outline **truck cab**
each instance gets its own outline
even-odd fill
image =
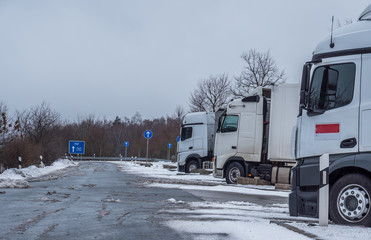
[[[272,180],[273,171],[295,161],[291,156],[291,141],[292,129],[296,122],[297,106],[299,99],[299,84],[282,84],[269,87],[258,87],[245,98],[233,100],[227,105],[226,110],[223,115],[219,118],[215,141],[214,154],[214,177],[226,179],[227,183],[233,184],[237,182],[237,177],[258,177],[268,181]],[[274,160],[275,164],[271,164]]]
[[[185,117],[182,124],[180,131],[180,140],[177,147],[178,151],[177,157],[178,171],[183,172],[189,173],[195,169],[202,168],[203,162],[207,161],[211,161],[213,153],[214,144],[215,122],[215,113],[211,112],[198,112],[194,113],[188,113]]]
[[[359,21],[341,28],[328,35],[325,39],[318,44],[314,51],[312,59],[304,65],[301,87],[300,102],[295,138],[293,142],[293,152],[298,164],[292,169],[292,191],[289,198],[290,210],[290,215],[295,216],[301,215],[314,217],[318,216],[318,192],[320,184],[319,163],[320,156],[327,153],[330,155],[329,177],[330,185],[330,217],[335,223],[348,224],[358,224],[371,226],[371,215],[370,211],[371,195],[371,124],[371,20],[371,4],[361,15]]]

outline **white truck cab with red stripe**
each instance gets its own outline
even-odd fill
[[[300,101],[299,115],[297,121],[297,131],[295,136],[293,152],[298,162],[293,169],[292,191],[290,195],[290,215],[318,216],[319,162],[319,157],[324,154],[330,154],[330,165],[329,169],[330,179],[330,217],[335,223],[350,224],[358,224],[371,226],[371,213],[370,209],[371,197],[371,80],[371,4],[361,15],[359,21],[343,27],[329,34],[315,49],[312,60],[304,65]]]

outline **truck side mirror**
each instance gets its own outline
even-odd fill
[[[302,79],[301,83],[300,100],[300,105],[302,105],[306,106],[307,102],[307,98],[309,87],[309,82],[310,74],[311,64],[307,63],[303,66]]]
[[[307,62],[307,63],[304,64],[303,68],[301,84],[300,96],[299,107],[299,116],[303,115],[302,114],[302,109],[307,107],[309,100],[308,101],[309,96],[308,91],[309,93],[310,74],[312,63]]]
[[[225,116],[226,115],[223,115],[219,117],[218,122],[217,128],[216,132],[219,133],[221,131],[221,127],[223,120]]]

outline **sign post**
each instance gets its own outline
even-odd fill
[[[144,136],[147,140],[146,155],[146,162],[148,159],[148,150],[149,140],[153,135],[153,134],[150,130],[146,130],[144,133]]]
[[[168,150],[168,157],[170,161],[171,159],[171,153],[170,152],[172,145],[171,143],[168,143],[168,148],[169,152]]]
[[[125,158],[127,158],[127,149],[129,145],[129,142],[127,141],[124,142],[125,150]]]
[[[322,226],[328,226],[328,217],[329,211],[328,207],[329,203],[329,154],[325,154],[320,157],[319,167],[320,175],[319,201],[319,225]]]
[[[78,155],[79,153],[82,158],[82,154],[86,153],[85,152],[85,141],[80,141],[70,140],[69,143],[69,154],[76,154]]]

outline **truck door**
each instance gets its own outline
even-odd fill
[[[361,89],[361,93],[360,116],[360,144],[359,151],[363,152],[367,151],[371,151],[371,123],[370,125],[371,119],[371,96],[370,92],[371,86],[371,68],[368,66],[371,66],[371,54],[363,54],[362,57],[362,66]]]
[[[320,63],[312,66],[311,82],[309,92],[309,100],[307,109],[304,110],[301,118],[299,141],[300,146],[299,148],[298,157],[318,156],[325,153],[334,154],[358,152],[359,140],[358,127],[359,129],[359,108],[360,104],[359,100],[361,68],[361,55],[352,55],[354,56],[338,57],[324,60]]]
[[[198,125],[193,125],[193,150],[202,157],[205,156],[204,150],[204,141],[207,141],[207,139],[205,139],[205,133],[207,126],[206,124],[196,124]]]
[[[186,125],[181,128],[181,139],[178,146],[179,148],[179,153],[189,151],[193,151],[193,147],[194,143],[193,138],[193,126],[191,125]]]
[[[245,110],[248,111],[241,113],[241,119],[239,128],[238,143],[238,151],[237,156],[241,156],[246,161],[261,162],[261,155],[263,132],[263,118],[262,114],[258,115],[257,110],[258,103],[252,103],[245,103],[246,105]]]
[[[222,123],[218,134],[217,134],[215,146],[215,155],[218,156],[218,159],[223,159],[223,161],[218,161],[218,163],[223,162],[229,158],[230,157],[235,155],[237,151],[238,128],[239,120],[239,115],[235,114],[237,115],[227,115],[223,117]]]

